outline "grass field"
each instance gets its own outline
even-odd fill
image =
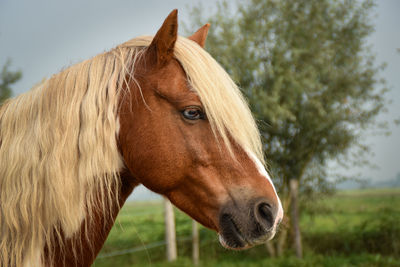
[[[240,252],[223,249],[219,244],[215,233],[207,229],[200,227],[200,266],[323,266],[400,266],[400,188],[392,189],[374,189],[351,191],[342,191],[333,196],[322,199],[303,209],[301,220],[304,250],[304,259],[300,260],[295,258],[289,249],[284,256],[277,258],[269,258],[265,246],[261,246]],[[176,212],[176,226],[178,242],[178,260],[173,263],[167,263],[165,259],[165,246],[159,243],[164,239],[164,228],[162,202],[147,202],[143,203],[131,202],[124,206],[111,233],[94,266],[109,266],[114,267],[137,266],[192,266],[191,258],[191,242],[187,239],[191,232],[191,219],[180,211]],[[144,250],[135,251],[135,248],[141,248],[147,244],[154,245]],[[123,254],[124,250],[133,248],[134,252]],[[119,252],[123,255],[111,255]]]

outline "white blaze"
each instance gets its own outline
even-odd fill
[[[271,185],[273,189],[275,194],[278,201],[278,208],[277,215],[275,219],[274,226],[276,226],[282,219],[284,214],[281,202],[271,178],[265,168],[261,162],[254,154],[254,153],[248,151],[247,153],[252,160],[255,164],[257,169],[261,175],[265,177],[269,182]]]

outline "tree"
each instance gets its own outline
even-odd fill
[[[368,146],[362,145],[360,137],[364,130],[376,123],[375,116],[384,111],[386,102],[384,82],[377,77],[382,67],[375,65],[374,56],[366,45],[366,39],[373,31],[370,16],[374,3],[368,0],[300,0],[292,1],[270,0],[250,0],[238,2],[237,11],[225,2],[219,4],[216,13],[206,19],[203,14],[201,6],[194,7],[192,17],[194,24],[206,21],[212,24],[205,48],[219,61],[241,87],[248,100],[257,120],[263,137],[265,154],[271,170],[280,185],[280,194],[284,196],[284,206],[290,206],[289,213],[293,243],[298,257],[302,257],[301,236],[299,225],[298,193],[311,188],[312,183],[327,184],[327,162],[345,157],[353,162],[364,163],[357,157],[351,157],[350,152],[356,148],[363,153],[368,152]],[[278,241],[278,255],[282,248],[283,242]]]
[[[14,72],[9,70],[10,64],[11,66],[11,62],[12,61],[8,60],[7,61],[3,67],[1,72],[0,75],[0,105],[5,100],[11,96],[12,92],[12,91],[10,86],[16,82],[21,79],[22,75],[21,71],[16,71]]]

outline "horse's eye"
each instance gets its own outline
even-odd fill
[[[205,118],[203,113],[199,108],[195,107],[189,107],[182,111],[182,115],[183,115],[185,119],[192,120],[197,120]]]

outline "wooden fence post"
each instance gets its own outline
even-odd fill
[[[196,221],[194,219],[192,222],[192,256],[193,264],[197,266],[199,262],[199,234],[198,225]]]
[[[167,259],[169,262],[173,261],[177,259],[177,252],[176,237],[175,226],[174,213],[172,204],[168,199],[164,197],[164,202],[165,224],[165,234],[167,251]]]

